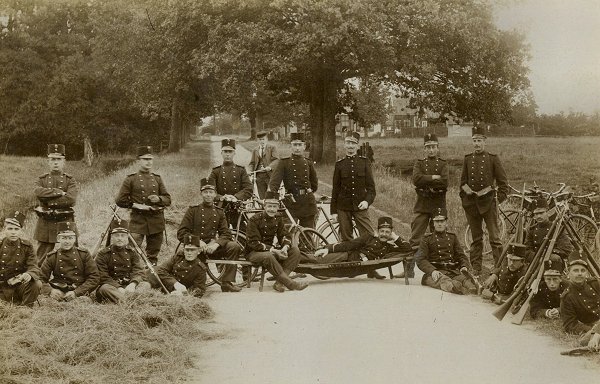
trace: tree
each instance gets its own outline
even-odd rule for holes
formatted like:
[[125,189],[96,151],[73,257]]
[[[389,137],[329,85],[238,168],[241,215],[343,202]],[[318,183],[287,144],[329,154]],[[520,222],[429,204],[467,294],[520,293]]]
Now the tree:
[[385,87],[377,83],[373,83],[367,80],[363,80],[356,88],[350,84],[351,88],[349,92],[345,92],[348,98],[344,105],[348,105],[350,110],[348,114],[351,119],[357,122],[359,126],[363,128],[365,133],[365,137],[368,137],[368,132],[369,128],[376,124],[381,124],[382,128],[384,127],[390,110],[389,103],[390,91]]

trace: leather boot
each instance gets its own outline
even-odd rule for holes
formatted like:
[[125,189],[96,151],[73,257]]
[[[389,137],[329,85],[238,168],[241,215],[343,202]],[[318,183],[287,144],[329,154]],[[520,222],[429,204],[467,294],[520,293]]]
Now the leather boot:
[[230,282],[224,282],[221,284],[221,288],[222,292],[239,292],[243,289],[242,288],[235,286]]
[[367,278],[371,278],[380,280],[385,278],[386,277],[380,274],[375,270],[372,271],[367,273]]
[[278,281],[274,283],[273,288],[276,291],[281,293],[285,292],[285,286],[281,283]]
[[297,282],[293,280],[284,272],[277,276],[277,282],[283,285],[290,290],[301,290],[305,289],[308,285],[308,283],[306,282]]

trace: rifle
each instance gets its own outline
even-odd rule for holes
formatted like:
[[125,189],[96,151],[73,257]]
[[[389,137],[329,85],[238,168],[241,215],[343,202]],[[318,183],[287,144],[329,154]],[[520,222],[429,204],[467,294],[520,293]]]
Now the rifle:
[[591,272],[597,277],[600,277],[600,268],[598,264],[589,250],[585,244],[581,239],[581,237],[573,227],[570,221],[567,221],[565,227],[567,230],[568,234],[571,238],[577,240],[573,242],[576,248],[583,251],[586,257],[587,261],[590,265]]
[[502,304],[491,314],[499,320],[502,320],[517,298],[520,298],[522,294],[521,290],[524,288],[536,269],[535,266],[539,265],[542,253],[548,243],[550,234],[553,232],[556,227],[557,222],[555,219],[534,257],[523,279],[518,283],[513,292],[506,301]]
[[[164,293],[169,294],[168,290],[165,286],[149,260],[146,254],[137,243],[131,235],[131,233],[127,232],[129,241],[132,246],[134,250],[142,259],[146,265],[151,274],[156,278],[160,285]],[[121,219],[113,205],[111,208],[113,213],[113,217],[118,220],[122,220]]]
[[568,356],[579,356],[594,353],[598,353],[599,351],[586,346],[587,347],[578,347],[567,350],[560,352],[561,355]]
[[[92,249],[91,255],[95,260],[97,253],[101,246],[103,241],[109,234],[110,230],[111,222],[109,222],[108,226]],[[118,206],[117,208],[116,205],[111,205],[110,207],[113,212],[117,212],[115,211],[118,210]]]
[[497,261],[495,265],[496,268],[500,268],[505,259],[510,243],[515,242],[523,244],[523,236],[524,216],[523,209],[524,211],[525,191],[525,182],[523,188],[521,195],[521,202],[519,210],[516,228],[515,232],[503,248],[501,255]]
[[564,210],[558,219],[559,221],[552,236],[552,239],[546,250],[542,263],[537,270],[537,276],[529,286],[528,291],[528,296],[522,304],[516,305],[512,312],[511,321],[514,324],[521,325],[525,316],[528,311],[530,306],[530,302],[538,291],[540,283],[543,277],[545,263],[551,256],[555,246],[556,241],[563,227]]

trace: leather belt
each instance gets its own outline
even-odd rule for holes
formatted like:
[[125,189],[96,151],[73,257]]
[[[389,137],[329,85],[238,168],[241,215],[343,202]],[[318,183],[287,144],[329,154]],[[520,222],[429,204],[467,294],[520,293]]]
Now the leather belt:
[[313,192],[311,188],[299,188],[301,189],[297,189],[296,193],[293,194],[295,195],[303,195],[308,194]]

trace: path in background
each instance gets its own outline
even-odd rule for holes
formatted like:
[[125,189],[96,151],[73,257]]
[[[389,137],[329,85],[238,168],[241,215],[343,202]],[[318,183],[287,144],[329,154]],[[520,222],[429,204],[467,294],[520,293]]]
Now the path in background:
[[[429,383],[558,383],[575,382],[579,384],[596,383],[600,374],[600,367],[582,358],[565,357],[558,354],[566,347],[550,337],[532,332],[527,325],[517,326],[497,321],[491,314],[493,307],[474,298],[449,294],[418,285],[418,280],[411,280],[413,285],[405,286],[400,279],[379,281],[356,278],[322,281],[310,280],[311,285],[302,292],[275,293],[271,288],[271,283],[267,283],[264,292],[259,294],[257,284],[236,294],[215,293],[206,298],[216,314],[210,329],[229,336],[225,339],[216,339],[196,345],[199,356],[197,369],[191,372],[196,383],[299,383],[379,383],[402,382]],[[245,164],[238,148],[237,163]],[[218,156],[218,147],[215,143],[213,157]]]

